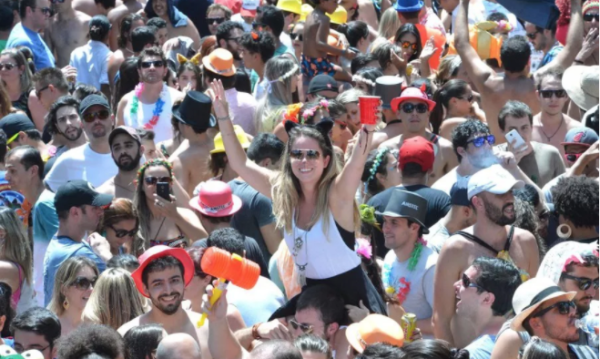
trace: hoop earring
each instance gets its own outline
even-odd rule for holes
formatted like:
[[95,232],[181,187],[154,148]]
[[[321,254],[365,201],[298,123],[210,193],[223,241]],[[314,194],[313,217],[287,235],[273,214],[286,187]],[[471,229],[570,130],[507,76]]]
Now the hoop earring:
[[556,232],[557,232],[557,236],[562,239],[566,239],[570,238],[572,234],[572,230],[570,226],[566,224],[562,224],[558,226]]

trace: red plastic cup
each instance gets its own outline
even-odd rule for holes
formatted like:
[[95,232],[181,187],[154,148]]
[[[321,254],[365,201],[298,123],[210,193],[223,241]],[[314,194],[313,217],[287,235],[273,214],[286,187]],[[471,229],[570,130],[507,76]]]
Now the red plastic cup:
[[361,124],[368,125],[375,125],[377,121],[378,115],[378,109],[380,105],[380,98],[376,96],[359,96],[360,120]]

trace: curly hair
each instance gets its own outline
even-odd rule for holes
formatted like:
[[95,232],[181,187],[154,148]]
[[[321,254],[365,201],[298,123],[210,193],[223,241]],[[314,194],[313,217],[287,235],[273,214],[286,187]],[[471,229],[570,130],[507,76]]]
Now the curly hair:
[[581,176],[569,177],[561,178],[556,186],[552,190],[556,214],[561,215],[572,223],[576,227],[594,227],[598,225],[598,217],[596,217],[599,211],[599,188],[598,183],[595,179]]
[[108,358],[114,358],[123,357],[125,350],[122,337],[117,331],[107,326],[96,324],[87,324],[79,327],[64,338],[61,338],[58,353],[58,357],[64,359],[79,359],[92,354],[96,354]]

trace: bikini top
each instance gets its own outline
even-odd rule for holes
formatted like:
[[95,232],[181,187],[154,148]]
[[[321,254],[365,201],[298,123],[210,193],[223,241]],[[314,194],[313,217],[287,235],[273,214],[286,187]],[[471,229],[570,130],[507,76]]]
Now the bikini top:
[[[463,231],[456,232],[457,235],[460,235],[469,240],[487,249],[496,255],[496,258],[502,259],[512,263],[516,266],[515,262],[511,259],[509,252],[513,237],[514,233],[514,226],[511,225],[503,251],[498,251],[492,247],[487,243],[481,239],[474,235]],[[530,277],[529,273],[519,268],[519,271],[523,282],[527,281]]]

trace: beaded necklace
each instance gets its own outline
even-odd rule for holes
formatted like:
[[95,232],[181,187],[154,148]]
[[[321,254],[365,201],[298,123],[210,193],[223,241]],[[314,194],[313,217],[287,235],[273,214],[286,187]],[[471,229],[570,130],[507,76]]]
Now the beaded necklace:
[[[153,130],[157,124],[165,103],[161,97],[159,97],[155,105],[152,116],[148,123],[143,125],[144,129],[149,130]],[[143,81],[141,82],[134,88],[134,95],[132,99],[130,114],[131,118],[137,120],[137,114],[140,100],[139,99],[143,91],[144,87]]]

